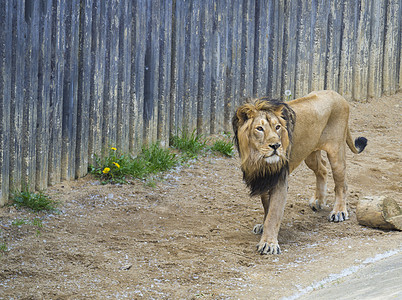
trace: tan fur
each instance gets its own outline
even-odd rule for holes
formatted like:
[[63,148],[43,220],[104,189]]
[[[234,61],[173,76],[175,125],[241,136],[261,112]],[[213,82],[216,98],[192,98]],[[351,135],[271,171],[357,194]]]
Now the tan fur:
[[[280,252],[277,237],[285,206],[287,194],[287,177],[303,160],[316,176],[316,192],[309,205],[315,210],[320,209],[325,203],[327,175],[326,163],[321,154],[321,150],[326,152],[331,166],[335,184],[335,204],[330,216],[330,221],[339,222],[349,219],[346,205],[345,158],[346,145],[355,153],[363,150],[367,139],[361,149],[357,149],[353,143],[348,125],[349,111],[349,104],[343,97],[333,91],[313,92],[302,98],[291,101],[285,104],[273,101],[258,100],[253,103],[247,103],[238,108],[233,119],[233,126],[235,133],[235,139],[241,158],[241,167],[246,183],[253,189],[260,193],[264,209],[264,223],[253,228],[255,233],[262,233],[261,239],[257,246],[257,251],[263,254]],[[268,180],[272,180],[271,175],[279,172],[283,170],[274,185],[260,192],[259,183],[264,182],[265,175]]]

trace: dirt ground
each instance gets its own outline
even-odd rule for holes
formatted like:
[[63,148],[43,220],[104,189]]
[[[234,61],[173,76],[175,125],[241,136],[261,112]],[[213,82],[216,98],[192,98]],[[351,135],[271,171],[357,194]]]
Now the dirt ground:
[[366,136],[369,141],[366,150],[357,156],[348,151],[348,192],[350,220],[342,223],[331,223],[327,221],[334,199],[332,176],[328,183],[328,207],[319,212],[312,212],[307,203],[313,194],[315,182],[313,174],[304,164],[291,174],[288,200],[279,236],[282,254],[261,256],[255,251],[259,237],[252,233],[253,226],[262,221],[263,211],[259,198],[250,196],[242,180],[238,157],[228,158],[208,155],[168,173],[151,188],[139,180],[130,185],[100,185],[98,181],[90,176],[73,182],[65,182],[49,188],[47,193],[62,203],[60,214],[41,214],[43,227],[39,228],[32,225],[12,225],[13,221],[19,219],[31,220],[37,215],[11,207],[0,208],[0,242],[6,243],[8,250],[0,256],[0,299],[199,299],[275,299],[294,296],[306,287],[379,254],[402,249],[402,233],[361,227],[356,220],[356,204],[365,196],[388,195],[402,204],[402,157],[401,152],[402,98],[400,94],[363,103],[351,102],[350,124],[353,136]]

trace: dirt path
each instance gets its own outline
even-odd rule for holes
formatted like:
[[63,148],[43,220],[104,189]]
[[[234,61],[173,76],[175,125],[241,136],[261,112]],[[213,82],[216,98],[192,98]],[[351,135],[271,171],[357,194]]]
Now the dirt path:
[[274,299],[291,296],[314,282],[318,282],[349,267],[360,264],[368,258],[390,251],[402,251],[402,233],[362,227],[357,224],[355,211],[358,200],[364,196],[389,195],[402,205],[402,157],[401,153],[402,117],[402,93],[365,103],[352,103],[350,124],[353,136],[367,136],[369,143],[365,151],[357,156],[348,152],[349,220],[341,224],[328,223],[327,218],[334,200],[332,177],[329,182],[329,206],[320,212],[313,212],[308,206],[308,199],[312,196],[315,182],[313,174],[303,164],[291,175],[288,201],[279,237],[283,254],[275,256],[259,256],[254,249],[259,239],[251,231],[254,225],[261,222],[263,210],[258,197],[250,198],[241,178],[238,158],[205,157],[169,173],[154,187],[146,187],[140,182],[123,186],[101,185],[90,177],[49,187],[48,193],[63,203],[61,214],[43,216],[43,227],[38,229],[31,225],[10,225],[15,219],[33,219],[34,215],[10,207],[0,208],[0,236],[6,243],[9,250],[0,257],[0,299],[120,299],[124,298],[185,299],[238,299]]

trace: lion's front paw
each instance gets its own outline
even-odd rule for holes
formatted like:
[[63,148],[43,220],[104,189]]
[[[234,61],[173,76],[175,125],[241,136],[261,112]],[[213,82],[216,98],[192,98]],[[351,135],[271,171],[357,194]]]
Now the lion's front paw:
[[347,211],[332,211],[329,216],[329,221],[332,222],[342,222],[348,219],[349,219],[349,217]]
[[257,244],[257,250],[261,255],[272,254],[280,254],[281,252],[279,244],[277,243],[259,242],[261,243]]
[[258,224],[254,226],[253,231],[254,234],[262,234],[263,232],[263,224]]
[[322,209],[325,204],[320,201],[314,197],[310,199],[309,204],[310,208],[314,211],[318,211]]

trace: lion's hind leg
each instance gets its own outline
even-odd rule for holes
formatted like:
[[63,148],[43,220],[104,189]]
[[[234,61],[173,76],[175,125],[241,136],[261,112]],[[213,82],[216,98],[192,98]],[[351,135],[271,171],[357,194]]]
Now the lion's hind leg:
[[335,184],[335,203],[333,209],[330,214],[329,221],[336,222],[341,222],[346,220],[349,218],[348,216],[346,200],[347,195],[346,174],[345,148],[344,146],[337,148],[336,145],[333,147],[333,151],[327,151],[328,157],[331,167]]
[[311,153],[305,160],[306,165],[312,170],[313,170],[316,176],[316,188],[314,197],[311,198],[309,202],[310,207],[315,211],[320,210],[326,204],[327,182],[327,172],[326,162],[321,155],[321,151],[318,150]]

